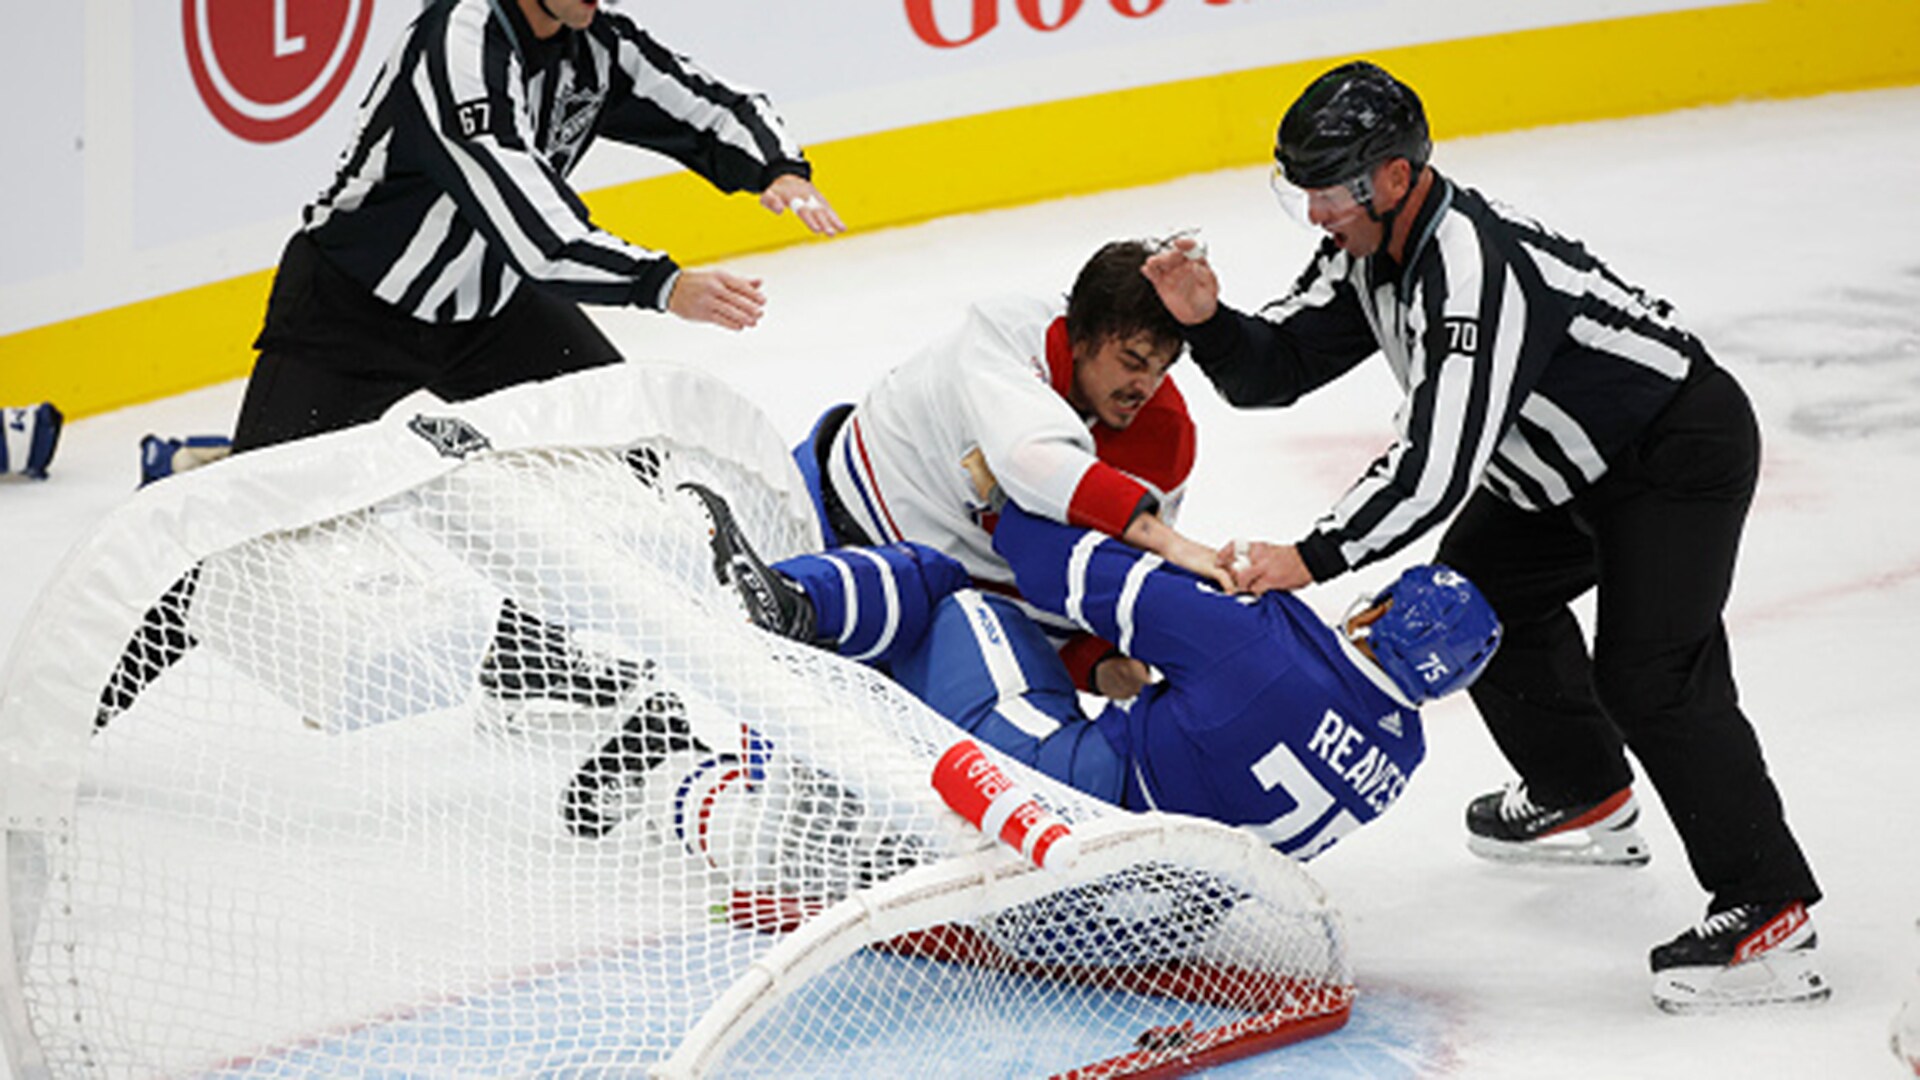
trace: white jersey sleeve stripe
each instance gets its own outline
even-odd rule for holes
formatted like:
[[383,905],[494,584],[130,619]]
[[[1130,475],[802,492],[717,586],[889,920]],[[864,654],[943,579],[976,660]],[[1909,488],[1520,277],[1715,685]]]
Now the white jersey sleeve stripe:
[[842,597],[845,608],[842,631],[834,643],[838,646],[846,645],[860,626],[859,588],[851,567],[842,556],[829,552],[820,557],[835,567],[842,585]]
[[421,273],[448,235],[456,212],[456,206],[451,196],[443,196],[434,202],[410,240],[400,259],[395,262],[374,290],[376,295],[391,304],[399,303],[410,285]]
[[1508,433],[1501,447],[1501,453],[1512,465],[1541,486],[1545,490],[1549,505],[1557,505],[1571,497],[1571,492],[1563,481],[1537,453],[1521,431],[1517,427]]
[[1077,624],[1084,626],[1088,625],[1084,609],[1087,581],[1087,572],[1093,552],[1106,537],[1098,533],[1087,532],[1074,546],[1070,554],[1066,575],[1067,591],[1065,607],[1065,614]]
[[1011,639],[997,615],[978,591],[964,590],[952,596],[963,609],[997,698],[996,711],[1013,726],[1031,737],[1043,739],[1058,730],[1060,723],[1023,699],[1030,685],[1011,647]]
[[[508,198],[476,156],[475,150],[489,141],[483,137],[458,143],[436,128],[441,145],[462,176],[485,218],[496,227],[509,257],[535,279],[614,284],[626,279],[620,274],[578,263],[564,265],[550,260],[535,240],[518,223],[518,218],[508,204]],[[528,181],[551,188],[550,180],[538,173],[538,167],[524,154],[507,153],[490,155],[509,180],[523,181],[516,193],[535,202],[532,213],[539,214],[546,199],[533,198],[524,182]],[[425,108],[432,108],[432,85],[425,65],[416,72],[415,86]],[[556,237],[562,246],[567,239],[584,239],[589,230],[580,224],[572,237]],[[566,220],[577,223],[568,208]]]
[[[900,626],[900,605],[898,585],[891,566],[884,560],[870,551],[855,549],[850,549],[853,554],[866,559],[877,567],[882,588],[882,600],[885,610],[885,621],[883,631],[874,645],[864,652],[850,658],[856,660],[866,660],[879,655],[892,645]],[[849,625],[853,625],[853,619],[849,617]]]
[[1134,777],[1137,788],[1146,805],[1146,809],[1150,811],[1158,811],[1160,808],[1136,756],[1133,766]]
[[[595,229],[566,197],[563,183],[527,149],[507,149],[489,132],[461,140],[452,139],[437,120],[442,113],[432,84],[431,63],[422,63],[416,70],[415,85],[423,111],[443,149],[455,164],[488,221],[504,241],[510,258],[532,278],[557,282],[615,285],[630,279],[631,274],[566,258],[562,254],[568,246],[577,244],[605,250],[617,264],[635,264],[658,256]],[[491,93],[482,76],[487,16],[483,8],[456,8],[445,36],[445,66],[453,103],[488,99]],[[527,100],[518,79],[508,78],[505,85],[511,105],[512,122],[521,147],[534,147],[537,139],[527,125]],[[528,231],[530,225],[546,234],[538,237]]]
[[438,309],[447,298],[458,294],[464,281],[471,286],[468,296],[462,298],[463,318],[470,318],[474,312],[465,305],[468,300],[477,308],[480,283],[478,268],[485,251],[484,239],[478,232],[470,233],[459,254],[449,261],[421,299],[417,309],[426,313]]
[[1573,465],[1589,483],[1596,481],[1607,469],[1601,455],[1575,420],[1550,399],[1538,393],[1529,396],[1520,411],[1520,416],[1548,431]]
[[[648,62],[632,41],[622,40],[618,47],[618,62],[632,80],[637,90],[671,116],[695,128],[711,131],[724,142],[755,158],[765,157],[749,129],[727,110],[695,93],[682,82]],[[675,60],[684,70],[718,82],[685,56],[674,54]],[[786,147],[794,159],[799,157],[798,147]],[[780,131],[777,119],[770,119],[769,126]]]
[[1136,604],[1148,574],[1166,562],[1163,558],[1154,554],[1143,554],[1132,566],[1125,577],[1115,612],[1115,620],[1121,632],[1120,639],[1116,644],[1121,653],[1131,656],[1133,651],[1133,640],[1135,625],[1134,613]]
[[1601,348],[1613,355],[1643,365],[1676,382],[1684,379],[1691,363],[1686,356],[1651,338],[1617,332],[1582,316],[1573,320],[1569,327],[1569,335],[1579,342]]

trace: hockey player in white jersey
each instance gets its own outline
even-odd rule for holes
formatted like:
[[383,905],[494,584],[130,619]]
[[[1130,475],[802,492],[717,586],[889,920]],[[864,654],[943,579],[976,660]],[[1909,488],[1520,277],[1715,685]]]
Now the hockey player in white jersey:
[[[795,453],[831,546],[920,541],[958,560],[981,588],[1013,595],[1013,573],[993,549],[991,535],[1001,504],[1010,500],[1043,517],[1121,537],[1183,565],[1210,572],[1212,554],[1171,528],[1195,457],[1196,437],[1183,400],[1167,373],[1182,349],[1179,329],[1140,270],[1154,246],[1132,240],[1104,245],[1081,270],[1066,301],[1016,296],[973,304],[963,324],[884,376],[858,405],[830,408]],[[1077,685],[1118,698],[1132,697],[1144,683],[1147,670],[1061,619],[1026,607],[1056,641]]]

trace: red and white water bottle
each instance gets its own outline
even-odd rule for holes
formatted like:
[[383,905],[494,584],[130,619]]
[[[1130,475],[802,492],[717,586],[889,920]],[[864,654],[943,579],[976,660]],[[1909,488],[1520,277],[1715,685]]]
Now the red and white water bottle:
[[971,739],[953,744],[936,763],[931,781],[949,807],[990,836],[995,836],[1036,865],[1048,869],[1065,869],[1073,863],[1074,849],[1070,827],[1040,804],[1031,790],[1014,784]]

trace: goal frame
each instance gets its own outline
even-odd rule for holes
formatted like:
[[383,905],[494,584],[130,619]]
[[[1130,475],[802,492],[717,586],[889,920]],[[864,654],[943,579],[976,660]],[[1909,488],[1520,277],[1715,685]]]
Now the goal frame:
[[[565,389],[535,383],[458,404],[415,393],[370,425],[253,451],[145,488],[103,519],[63,560],[32,607],[0,675],[0,1048],[20,1080],[44,1080],[66,1066],[62,1029],[93,1009],[50,1008],[41,963],[27,970],[23,956],[54,955],[60,986],[86,987],[88,970],[72,965],[73,944],[93,940],[89,932],[59,938],[59,849],[85,831],[98,703],[128,644],[141,631],[157,599],[234,549],[335,523],[449,478],[477,455],[531,453],[541,461],[579,451],[600,451],[625,482],[637,441],[660,440],[710,453],[768,492],[759,503],[794,523],[781,542],[820,547],[813,511],[788,450],[755,403],[696,368],[649,363],[616,365],[564,377]],[[1127,814],[1101,806],[1094,817],[1075,818],[1074,865],[1045,871],[951,820],[953,828],[981,842],[804,913],[809,921],[756,955],[654,1068],[659,1076],[702,1075],[795,988],[865,948],[884,953],[904,935],[941,928],[1151,863],[1174,864],[1292,897],[1330,942],[1343,937],[1327,895],[1291,863],[1246,831],[1181,816]],[[1213,969],[1237,990],[1250,987],[1245,1018],[1200,1031],[1153,1027],[1148,1034],[1177,1041],[1089,1063],[1071,1076],[1170,1075],[1331,1031],[1346,1022],[1353,997],[1350,968],[1335,948],[1322,975],[1276,984],[1231,960]],[[1174,960],[1172,988],[1137,981],[1117,988],[1161,1000],[1200,1001],[1180,980],[1208,974],[1205,962],[1181,969]],[[975,973],[997,962],[991,954],[961,950],[933,958]],[[87,1028],[80,1067],[101,1067],[100,1045]],[[142,846],[152,842],[151,822],[137,818]],[[1060,982],[1105,981],[1068,972]]]
[[[154,599],[206,558],[257,537],[314,525],[413,489],[460,467],[473,452],[626,446],[640,433],[714,448],[788,500],[795,520],[814,521],[797,468],[756,404],[723,383],[687,365],[651,362],[618,364],[565,376],[579,391],[557,396],[540,383],[523,384],[470,402],[450,403],[424,391],[408,396],[371,424],[256,450],[146,486],[96,524],[64,557],[20,624],[27,629],[57,611],[62,634],[17,638],[0,672],[0,925],[0,1045],[20,1080],[48,1076],[42,1048],[33,1032],[17,968],[16,913],[10,861],[30,857],[31,845],[69,829],[99,694]],[[433,439],[414,425],[418,419],[463,421],[485,438],[478,444]]]
[[[1101,818],[1075,827],[1078,857],[1068,870],[1044,870],[1000,845],[966,856],[923,866],[841,900],[784,937],[710,1006],[667,1060],[650,1069],[651,1080],[698,1080],[794,989],[862,949],[959,920],[983,910],[1000,910],[1059,891],[1064,883],[1087,882],[1141,863],[1179,858],[1183,866],[1237,876],[1257,873],[1275,857],[1270,847],[1243,830],[1196,818],[1151,813]],[[1194,1059],[1160,1063],[1141,1070],[1127,1069],[1126,1056],[1089,1064],[1067,1075],[1084,1078],[1170,1076],[1243,1057],[1339,1029],[1350,1016],[1351,993],[1340,1007],[1330,1012],[1232,1033],[1221,1027],[1201,1034],[1215,1036]]]

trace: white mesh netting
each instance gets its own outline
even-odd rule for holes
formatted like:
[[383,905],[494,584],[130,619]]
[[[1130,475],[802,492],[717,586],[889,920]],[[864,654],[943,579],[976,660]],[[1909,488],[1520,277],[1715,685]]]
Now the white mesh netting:
[[[876,673],[753,628],[715,567],[706,512],[680,485],[696,482],[724,496],[745,533],[769,560],[808,549],[816,536],[775,457],[739,450],[740,400],[689,373],[620,369],[445,408],[415,433],[450,456],[401,488],[323,518],[262,528],[213,547],[183,523],[264,490],[292,492],[351,453],[370,476],[393,446],[412,446],[396,419],[304,449],[264,451],[167,482],[163,513],[136,499],[107,538],[175,530],[142,574],[81,550],[50,597],[121,593],[89,615],[46,601],[24,629],[0,704],[0,765],[21,794],[9,801],[4,925],[15,961],[0,974],[0,1013],[20,1068],[61,1076],[593,1076],[679,1069],[709,1075],[872,1076],[911,1062],[916,1075],[1037,1076],[1113,1061],[1100,1076],[1192,1059],[1219,1043],[1297,1038],[1341,1021],[1352,997],[1336,916],[1299,869],[1227,829],[1120,814],[1001,760],[1084,836],[1109,839],[1071,873],[1035,872],[947,811],[927,782],[934,761],[959,733]],[[625,438],[561,447],[540,432],[542,409],[564,414],[563,437],[629,396],[697,402],[729,423],[651,422],[637,405]],[[488,443],[447,446],[445,421],[464,417]]]

